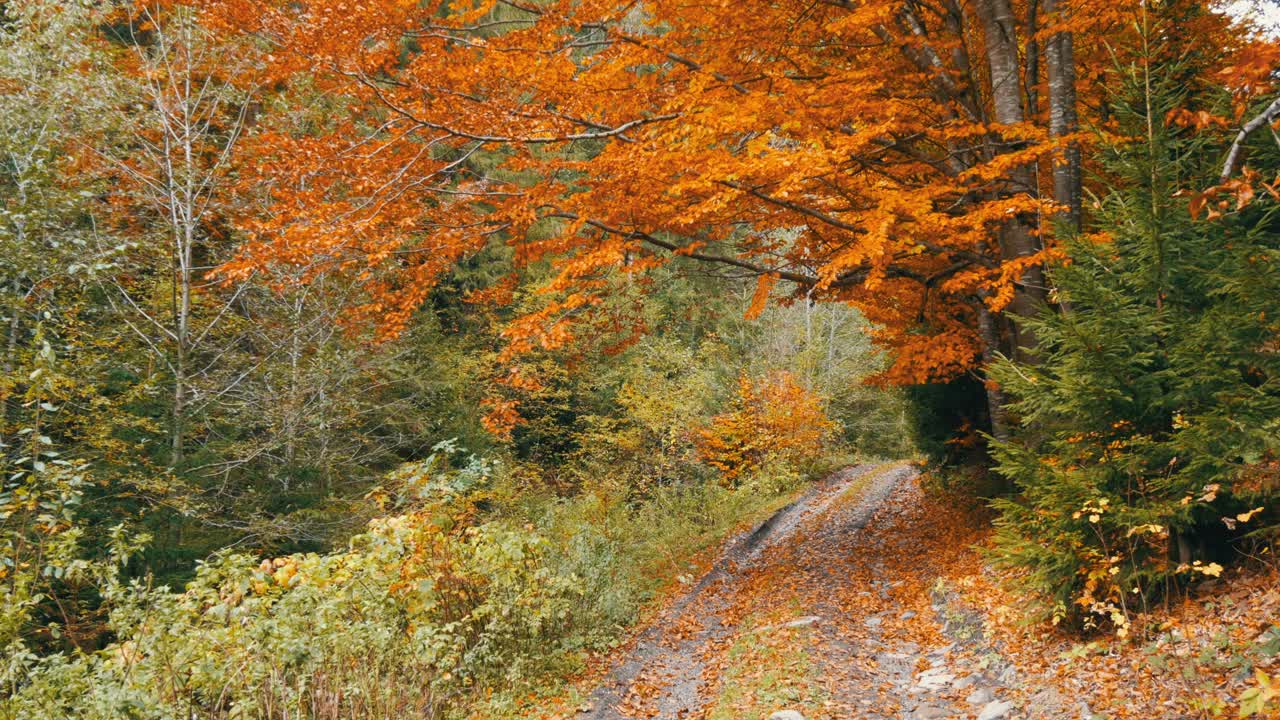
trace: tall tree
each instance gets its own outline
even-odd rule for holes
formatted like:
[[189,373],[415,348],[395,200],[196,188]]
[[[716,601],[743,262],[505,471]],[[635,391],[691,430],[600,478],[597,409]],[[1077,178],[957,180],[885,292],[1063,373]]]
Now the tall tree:
[[18,353],[30,338],[42,309],[41,297],[55,294],[66,274],[93,264],[91,233],[82,221],[96,189],[91,174],[83,172],[84,153],[78,141],[105,133],[112,123],[107,114],[114,94],[105,59],[91,29],[94,13],[82,7],[61,8],[55,3],[35,2],[0,7],[4,49],[0,57],[0,295],[3,299],[4,371],[11,372],[19,362]]
[[[1107,43],[1129,32],[1137,2],[1047,3],[1049,113],[1027,107],[1039,71],[1027,74],[1026,43],[1042,39],[1015,21],[1030,10],[1009,0],[913,0],[891,3],[838,0],[690,6],[680,2],[480,2],[461,10],[450,3],[370,3],[350,12],[324,0],[268,4],[223,0],[205,7],[208,23],[270,40],[280,78],[304,77],[346,97],[347,114],[333,119],[325,137],[262,136],[256,151],[279,200],[271,215],[245,223],[255,240],[228,273],[237,278],[266,266],[327,259],[366,276],[370,300],[357,310],[394,334],[442,273],[498,232],[511,240],[522,263],[548,259],[561,271],[547,286],[547,305],[509,328],[512,349],[564,344],[584,317],[601,312],[602,275],[637,272],[680,255],[758,274],[762,287],[785,280],[813,299],[853,302],[883,327],[879,339],[897,353],[887,377],[904,383],[946,379],[974,370],[995,353],[1028,355],[1035,342],[1007,321],[1008,312],[1029,317],[1046,293],[1042,273],[1049,183],[1066,208],[1078,207],[1079,163],[1074,140],[1075,89],[1097,99]],[[1222,35],[1227,20],[1195,31]],[[999,389],[989,386],[998,426]]]
[[1114,71],[1116,94],[1110,103],[1117,131],[1100,156],[1113,186],[1097,199],[1097,226],[1067,244],[1068,261],[1051,271],[1070,313],[1045,312],[1034,321],[1046,360],[1039,367],[1007,361],[996,366],[996,377],[1008,388],[1027,428],[1016,441],[997,445],[998,471],[1016,483],[1019,495],[999,502],[997,558],[1011,566],[1057,617],[1126,629],[1130,612],[1143,611],[1173,584],[1208,569],[1231,530],[1274,502],[1275,487],[1262,480],[1280,446],[1280,357],[1273,351],[1280,300],[1280,238],[1274,231],[1275,204],[1269,199],[1213,222],[1195,219],[1182,193],[1212,181],[1219,169],[1212,136],[1171,122],[1187,108],[1214,104],[1185,79],[1196,46],[1173,32],[1178,9],[1165,7],[1139,19],[1138,60]]
[[1062,157],[1054,163],[1053,176],[1054,200],[1065,209],[1065,220],[1070,230],[1079,230],[1081,223],[1082,180],[1081,153],[1079,142],[1070,139],[1079,129],[1073,33],[1063,27],[1069,27],[1069,0],[1045,0],[1044,9],[1051,23],[1050,34],[1045,43],[1045,50],[1048,81],[1049,115],[1049,129],[1051,138],[1059,141],[1067,139]]

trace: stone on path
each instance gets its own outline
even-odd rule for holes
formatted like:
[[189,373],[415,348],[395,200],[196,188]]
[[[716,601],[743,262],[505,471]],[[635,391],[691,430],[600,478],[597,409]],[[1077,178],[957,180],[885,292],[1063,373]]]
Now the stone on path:
[[950,718],[952,714],[949,708],[933,705],[922,705],[913,710],[910,716],[915,720],[939,720],[943,718]]
[[918,685],[930,690],[937,690],[949,685],[956,679],[954,674],[947,672],[946,666],[938,666],[925,671],[918,676],[917,681]]
[[1007,716],[1013,706],[1011,702],[1005,701],[997,701],[993,700],[985,705],[979,714],[977,720],[999,720]]
[[801,627],[815,624],[821,621],[821,617],[817,616],[804,616],[786,623],[785,622],[785,627]]
[[991,690],[987,688],[979,688],[968,695],[965,701],[972,705],[985,705],[993,700],[993,694]]
[[805,720],[804,716],[799,712],[792,710],[782,710],[775,712],[769,716],[769,720]]

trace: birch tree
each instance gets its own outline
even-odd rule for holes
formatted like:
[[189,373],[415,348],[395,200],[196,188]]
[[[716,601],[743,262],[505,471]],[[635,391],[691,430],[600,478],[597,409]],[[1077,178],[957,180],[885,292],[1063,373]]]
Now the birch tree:
[[187,455],[193,406],[199,401],[198,379],[234,339],[220,338],[219,331],[233,312],[243,285],[226,290],[206,278],[226,243],[218,224],[229,207],[234,155],[251,118],[257,88],[245,79],[251,74],[253,54],[242,44],[220,42],[199,25],[191,9],[154,10],[144,6],[128,27],[129,49],[123,66],[135,94],[131,128],[126,142],[106,156],[121,177],[118,199],[136,212],[128,221],[146,232],[146,239],[136,244],[135,260],[157,262],[156,282],[137,282],[137,277],[116,275],[109,281],[116,309],[171,376],[169,419],[169,466],[180,467]]

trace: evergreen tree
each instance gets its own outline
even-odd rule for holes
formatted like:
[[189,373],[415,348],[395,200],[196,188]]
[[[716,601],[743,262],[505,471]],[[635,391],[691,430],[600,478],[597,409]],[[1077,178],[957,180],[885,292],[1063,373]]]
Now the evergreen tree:
[[1275,205],[1258,203],[1214,221],[1194,220],[1179,190],[1212,185],[1216,153],[1202,134],[1169,123],[1170,111],[1207,101],[1183,82],[1173,36],[1144,30],[1138,63],[1117,69],[1113,104],[1116,134],[1100,155],[1110,189],[1095,201],[1094,231],[1066,243],[1067,258],[1051,273],[1062,311],[1045,311],[1030,325],[1043,345],[1038,365],[1003,361],[994,375],[1012,397],[1023,428],[1019,439],[995,447],[999,472],[1014,482],[1020,495],[998,502],[996,559],[1045,601],[1053,616],[1090,626],[1109,622],[1126,634],[1130,617],[1179,582],[1220,573],[1230,539],[1266,522],[1265,513],[1251,513],[1277,491],[1256,480],[1280,450],[1280,355],[1276,351],[1280,298],[1280,235]]

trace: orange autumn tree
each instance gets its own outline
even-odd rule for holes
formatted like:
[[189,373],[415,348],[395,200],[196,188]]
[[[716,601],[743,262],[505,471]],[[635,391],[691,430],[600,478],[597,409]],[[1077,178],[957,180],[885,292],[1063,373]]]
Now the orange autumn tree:
[[[545,304],[513,322],[506,331],[509,354],[563,346],[596,314],[613,275],[638,273],[681,256],[759,276],[762,287],[780,281],[817,300],[854,303],[880,326],[880,342],[896,352],[885,380],[908,383],[950,379],[979,368],[998,353],[1029,357],[1036,341],[1010,321],[1051,299],[1039,267],[1053,254],[1053,220],[1069,228],[1081,221],[1081,121],[1094,126],[1106,120],[1103,74],[1123,51],[1141,0],[799,0],[690,4],[673,0],[477,0],[467,3],[409,0],[212,0],[200,6],[206,22],[226,32],[251,33],[270,48],[268,67],[288,107],[323,97],[327,113],[315,122],[289,125],[296,113],[265,120],[244,178],[268,200],[262,213],[241,224],[252,240],[224,271],[230,279],[281,267],[344,268],[363,281],[368,298],[353,314],[392,334],[402,330],[438,279],[459,261],[498,239],[514,246],[521,267],[544,261],[555,271],[542,288]],[[1202,1],[1169,0],[1187,9],[1183,31],[1219,52],[1235,46],[1226,20]],[[1008,435],[1000,390],[986,384],[996,436]]]
[[698,431],[697,442],[699,454],[706,463],[718,469],[727,483],[736,484],[743,476],[761,468],[773,459],[796,465],[818,458],[835,425],[827,416],[820,398],[802,385],[789,372],[777,371],[758,379],[742,376],[738,383],[738,392],[730,410],[713,418],[709,426]]

